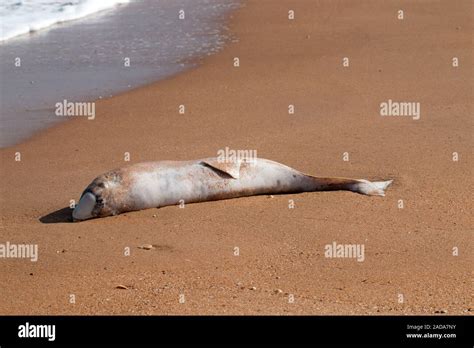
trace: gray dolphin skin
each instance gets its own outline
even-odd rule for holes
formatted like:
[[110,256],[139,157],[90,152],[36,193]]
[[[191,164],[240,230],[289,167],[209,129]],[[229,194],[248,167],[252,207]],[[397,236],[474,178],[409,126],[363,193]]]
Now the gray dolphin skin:
[[310,176],[282,164],[266,159],[247,159],[225,162],[217,158],[207,158],[193,161],[163,161],[139,163],[113,170],[97,177],[84,191],[73,212],[73,221],[80,221],[89,219],[116,215],[127,212],[179,204],[210,201],[265,194],[284,194],[319,191],[346,190],[367,195],[384,196],[386,188],[391,184],[393,180],[373,182],[361,179],[339,178],[327,178]]

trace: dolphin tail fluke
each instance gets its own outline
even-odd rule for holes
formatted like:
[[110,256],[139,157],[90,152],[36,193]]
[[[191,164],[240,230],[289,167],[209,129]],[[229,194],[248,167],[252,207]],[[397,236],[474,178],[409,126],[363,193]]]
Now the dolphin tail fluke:
[[367,195],[385,196],[385,191],[388,186],[394,181],[392,180],[371,182],[367,180],[358,180],[360,181],[357,185],[356,183],[355,192],[356,192]]

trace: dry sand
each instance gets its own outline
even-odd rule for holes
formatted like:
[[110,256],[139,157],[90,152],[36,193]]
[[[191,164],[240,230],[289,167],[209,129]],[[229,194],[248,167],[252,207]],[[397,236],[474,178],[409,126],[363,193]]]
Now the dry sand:
[[[39,261],[0,259],[0,314],[401,314],[472,314],[472,131],[472,1],[261,1],[253,0],[232,15],[230,25],[239,42],[230,44],[221,52],[204,60],[196,70],[97,103],[96,120],[74,119],[44,131],[20,145],[1,150],[1,243],[36,243],[39,247]],[[131,161],[196,159],[211,156],[227,146],[233,149],[257,149],[259,157],[273,159],[313,175],[395,180],[386,197],[369,197],[347,192],[310,193],[269,197],[263,196],[148,210],[80,223],[66,223],[70,210],[50,214],[69,205],[96,175],[124,164],[124,152],[131,153]],[[379,104],[389,99],[421,102],[421,119],[379,116]],[[325,258],[324,246],[333,242],[365,245],[365,261]],[[295,10],[296,20],[287,20],[288,9]],[[158,246],[147,251],[137,247],[148,243]],[[405,10],[405,20],[397,20],[397,10]],[[350,57],[350,67],[342,67],[342,57]],[[460,67],[452,68],[452,57],[459,57]],[[179,104],[186,105],[186,115],[178,115]],[[240,68],[233,68],[233,57],[240,57]],[[295,115],[288,115],[288,104],[295,104]],[[14,162],[14,152],[21,152],[21,162]],[[295,209],[288,209],[289,199],[294,200]],[[348,152],[350,161],[343,161],[343,152]],[[459,153],[459,161],[453,161],[453,152]],[[459,248],[459,256],[453,256],[453,247]],[[403,200],[404,208],[398,209],[398,200]],[[132,255],[123,256],[128,246]],[[233,255],[237,246],[241,255]]]

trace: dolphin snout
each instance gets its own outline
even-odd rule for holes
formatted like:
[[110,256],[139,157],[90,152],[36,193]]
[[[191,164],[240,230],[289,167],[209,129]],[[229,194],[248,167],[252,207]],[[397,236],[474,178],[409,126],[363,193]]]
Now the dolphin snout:
[[81,198],[79,202],[75,207],[72,214],[73,218],[73,221],[77,221],[89,219],[93,217],[92,212],[96,204],[96,197],[93,193],[89,192],[86,192]]

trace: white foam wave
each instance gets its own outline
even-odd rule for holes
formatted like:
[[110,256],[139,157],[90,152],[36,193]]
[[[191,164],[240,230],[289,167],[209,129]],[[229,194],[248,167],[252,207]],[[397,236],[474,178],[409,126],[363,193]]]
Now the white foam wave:
[[1,21],[0,30],[0,42],[14,37],[43,29],[51,26],[55,24],[78,19],[117,5],[129,2],[129,0],[2,0],[0,4],[0,17]]

